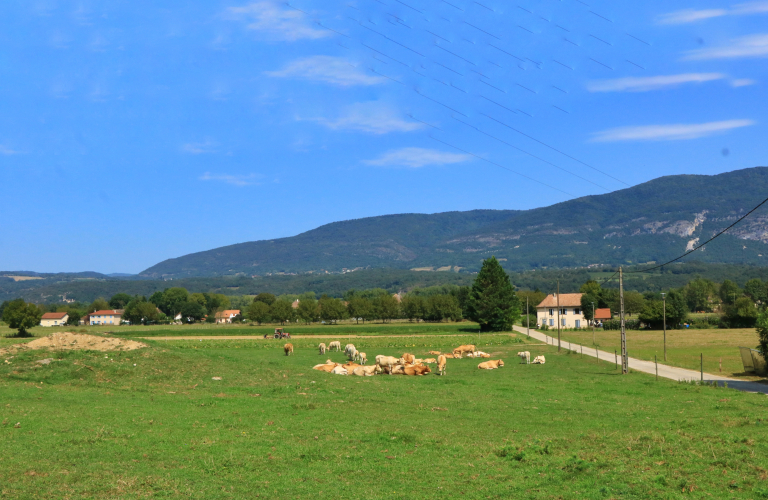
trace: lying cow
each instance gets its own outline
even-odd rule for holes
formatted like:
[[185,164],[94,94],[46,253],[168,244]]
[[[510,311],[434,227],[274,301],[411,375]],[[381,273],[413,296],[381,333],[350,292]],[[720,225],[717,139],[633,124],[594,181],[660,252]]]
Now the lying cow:
[[414,364],[416,359],[414,355],[409,353],[404,353],[401,358],[403,360],[403,364]]
[[339,365],[332,369],[330,373],[340,375],[348,375],[348,372],[343,366]]
[[333,351],[335,349],[336,351],[340,351],[341,350],[341,346],[339,341],[334,341],[329,343],[329,351]]
[[387,373],[392,374],[392,368],[399,364],[399,359],[392,356],[377,355],[375,359],[377,364],[386,369]]
[[423,365],[415,365],[411,366],[407,366],[403,368],[403,374],[411,376],[422,376],[427,374],[431,372],[430,367]]
[[320,343],[319,346],[319,353],[320,355],[324,355],[326,352],[326,347],[325,343]]
[[381,367],[378,365],[374,365],[370,366],[360,366],[356,368],[351,373],[356,376],[373,376],[376,374],[381,373]]
[[294,348],[292,344],[290,343],[288,343],[284,345],[284,347],[285,355],[288,356],[294,352]]
[[439,356],[441,354],[443,354],[439,351],[429,351],[428,354]]
[[319,364],[313,367],[314,370],[322,371],[330,373],[336,366],[341,366],[336,363],[327,363],[325,364]]
[[452,353],[447,353],[442,355],[448,359],[460,359],[463,357],[459,354],[460,355],[456,355]]
[[533,360],[532,364],[545,364],[545,356],[541,355],[539,356],[538,356]]
[[445,375],[446,371],[446,363],[447,365],[446,356],[444,355],[440,355],[437,361],[439,374],[442,375],[440,376]]
[[355,368],[361,367],[362,365],[352,362],[348,362],[342,365],[348,372],[352,372]]
[[517,352],[517,356],[521,358],[521,364],[525,363],[526,364],[530,364],[530,352],[526,351],[522,352]]
[[492,360],[490,361],[483,362],[478,365],[479,370],[480,369],[489,370],[500,368],[504,366],[504,364],[503,360]]
[[437,360],[434,358],[427,358],[423,360],[423,362],[429,364],[433,364],[437,363]]

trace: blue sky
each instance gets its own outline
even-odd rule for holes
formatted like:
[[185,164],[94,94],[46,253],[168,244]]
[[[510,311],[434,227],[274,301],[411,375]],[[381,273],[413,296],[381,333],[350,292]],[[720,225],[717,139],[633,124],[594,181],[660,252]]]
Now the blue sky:
[[4,2],[0,28],[0,212],[0,266],[3,270],[138,272],[164,259],[234,243],[293,235],[329,222],[391,213],[491,209],[527,209],[614,190],[669,174],[713,174],[766,164],[768,2],[551,0],[354,0],[228,1],[186,2],[26,0]]

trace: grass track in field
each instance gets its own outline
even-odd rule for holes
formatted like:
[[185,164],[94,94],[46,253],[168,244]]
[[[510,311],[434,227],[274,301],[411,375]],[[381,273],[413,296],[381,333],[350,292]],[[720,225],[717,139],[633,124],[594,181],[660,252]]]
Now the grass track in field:
[[[0,498],[359,498],[382,499],[429,498],[633,499],[706,498],[765,498],[768,494],[768,397],[660,380],[641,374],[618,376],[612,366],[587,363],[574,354],[557,354],[550,345],[527,346],[533,355],[546,354],[548,363],[541,366],[519,365],[513,356],[520,347],[509,337],[489,337],[482,349],[505,358],[504,368],[488,372],[476,370],[478,359],[449,360],[447,377],[341,377],[310,370],[311,366],[329,357],[341,362],[342,353],[319,356],[311,340],[296,341],[296,355],[284,357],[281,342],[225,341],[151,341],[149,350],[119,353],[64,352],[48,367],[36,367],[34,361],[51,355],[45,352],[27,352],[0,366],[0,443]],[[369,359],[378,354],[400,355],[405,349],[420,356],[435,346],[446,351],[464,339],[437,339],[408,345],[408,339],[365,338]]]

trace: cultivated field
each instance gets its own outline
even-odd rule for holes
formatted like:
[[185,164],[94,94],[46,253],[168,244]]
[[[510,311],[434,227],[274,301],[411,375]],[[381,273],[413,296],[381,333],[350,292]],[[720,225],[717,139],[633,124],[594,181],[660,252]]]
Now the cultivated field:
[[[329,357],[341,362],[343,353],[319,356],[313,339],[296,339],[296,355],[284,357],[280,340],[204,340],[148,341],[148,349],[121,353],[83,352],[25,352],[0,365],[0,443],[0,498],[368,498],[372,499],[451,498],[607,499],[612,498],[768,498],[768,397],[672,382],[640,374],[618,375],[612,366],[589,363],[572,354],[557,354],[552,346],[522,344],[524,337],[484,335],[478,347],[507,361],[502,370],[478,371],[474,359],[448,360],[447,376],[406,377],[402,376],[344,377],[313,371],[311,367]],[[476,335],[459,337],[395,338],[371,337],[354,341],[371,359],[377,354],[424,353],[478,340]],[[519,365],[513,354],[522,349],[547,356],[546,365]],[[36,365],[36,359],[57,358],[47,366]],[[16,342],[3,338],[0,347]]]
[[[700,355],[703,354],[705,372],[716,374],[720,374],[720,361],[722,358],[722,375],[748,380],[759,379],[744,374],[743,365],[738,346],[754,348],[759,342],[754,328],[751,329],[701,329],[667,330],[667,364],[696,370],[700,370]],[[653,361],[655,354],[658,358],[659,363],[663,363],[663,331],[645,331],[627,330],[627,349],[631,357]],[[620,331],[604,331],[597,330],[595,336],[597,346],[602,350],[610,351],[615,350],[620,351]],[[587,346],[592,346],[592,331],[562,331],[561,339]],[[540,332],[557,338],[557,330],[550,330],[545,332]]]

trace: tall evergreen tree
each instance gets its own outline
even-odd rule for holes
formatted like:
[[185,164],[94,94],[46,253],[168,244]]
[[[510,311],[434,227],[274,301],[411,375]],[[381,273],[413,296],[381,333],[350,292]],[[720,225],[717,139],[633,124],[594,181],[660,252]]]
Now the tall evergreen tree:
[[470,294],[468,307],[469,319],[480,324],[481,331],[505,331],[510,330],[514,322],[518,320],[521,314],[521,309],[518,297],[508,275],[503,269],[495,257],[485,260],[473,284]]

